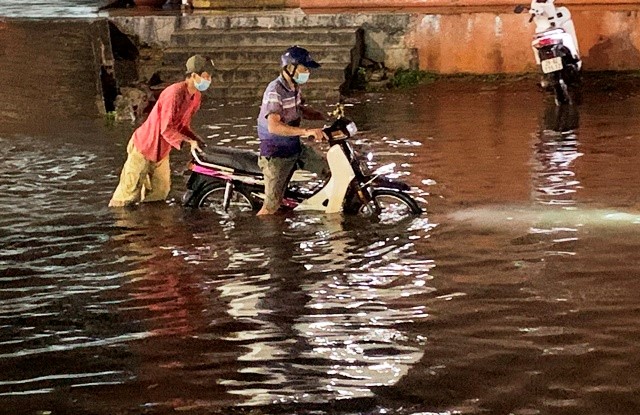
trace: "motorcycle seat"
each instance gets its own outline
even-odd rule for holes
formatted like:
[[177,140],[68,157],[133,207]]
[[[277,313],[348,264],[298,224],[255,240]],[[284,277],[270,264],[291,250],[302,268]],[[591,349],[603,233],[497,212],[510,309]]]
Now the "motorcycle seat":
[[565,30],[561,28],[553,28],[535,34],[534,38],[538,39],[538,38],[550,36],[557,35],[564,33],[565,33]]
[[203,153],[198,154],[201,162],[196,161],[196,163],[206,166],[209,164],[231,168],[238,172],[242,172],[260,176],[262,172],[258,165],[258,153],[251,150],[238,149],[221,146],[208,146]]

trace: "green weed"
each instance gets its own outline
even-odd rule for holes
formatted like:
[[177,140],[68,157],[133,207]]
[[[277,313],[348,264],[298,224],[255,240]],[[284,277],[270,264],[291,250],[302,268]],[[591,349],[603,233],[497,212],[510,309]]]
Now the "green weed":
[[389,84],[391,88],[406,88],[415,86],[421,84],[433,82],[438,78],[438,75],[434,73],[421,70],[404,69],[400,69],[396,70],[393,76],[390,80]]

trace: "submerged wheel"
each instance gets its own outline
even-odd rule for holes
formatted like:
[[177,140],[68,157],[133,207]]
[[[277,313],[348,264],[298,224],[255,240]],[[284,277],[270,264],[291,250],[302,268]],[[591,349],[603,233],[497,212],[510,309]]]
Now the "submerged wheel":
[[226,186],[224,185],[215,185],[206,188],[197,196],[195,205],[202,209],[207,209],[219,213],[234,213],[251,211],[256,209],[256,207],[252,201],[250,195],[243,189],[233,189],[228,208],[225,210],[223,205]]
[[[419,214],[422,210],[414,199],[410,196],[400,191],[387,189],[374,189],[372,194],[375,204],[373,201],[366,205],[361,205],[358,211],[359,215],[369,218],[374,218],[381,223],[393,223],[398,222],[406,218]],[[376,203],[379,208],[379,210],[376,209]]]

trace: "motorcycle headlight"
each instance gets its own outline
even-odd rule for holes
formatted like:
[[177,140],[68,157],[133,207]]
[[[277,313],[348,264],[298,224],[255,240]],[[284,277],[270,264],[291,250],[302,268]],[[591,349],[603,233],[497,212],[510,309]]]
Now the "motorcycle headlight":
[[359,161],[360,172],[361,171],[363,175],[367,176],[371,175],[371,170],[368,164],[368,162],[366,158],[364,158]]

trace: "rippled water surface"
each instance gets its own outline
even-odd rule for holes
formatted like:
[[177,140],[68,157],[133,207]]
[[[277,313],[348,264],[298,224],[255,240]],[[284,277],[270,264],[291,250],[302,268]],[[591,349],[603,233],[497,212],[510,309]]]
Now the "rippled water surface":
[[[399,176],[413,186],[428,212],[420,217],[388,227],[353,218],[306,213],[263,219],[248,214],[231,217],[183,209],[173,201],[183,192],[186,154],[174,153],[172,202],[126,210],[109,210],[106,205],[117,182],[131,125],[108,126],[98,116],[43,118],[47,99],[19,111],[34,122],[0,122],[0,413],[109,414],[228,413],[347,414],[633,414],[640,406],[638,372],[640,227],[638,166],[640,162],[640,98],[629,90],[588,90],[582,107],[555,110],[529,81],[501,84],[442,81],[403,92],[356,96],[347,110],[363,131],[358,144],[374,152],[377,163],[397,162]],[[255,103],[207,102],[194,125],[211,143],[256,149]]]
[[2,0],[0,3],[0,16],[13,17],[39,18],[50,17],[93,17],[97,16],[98,8],[111,3],[111,0]]

